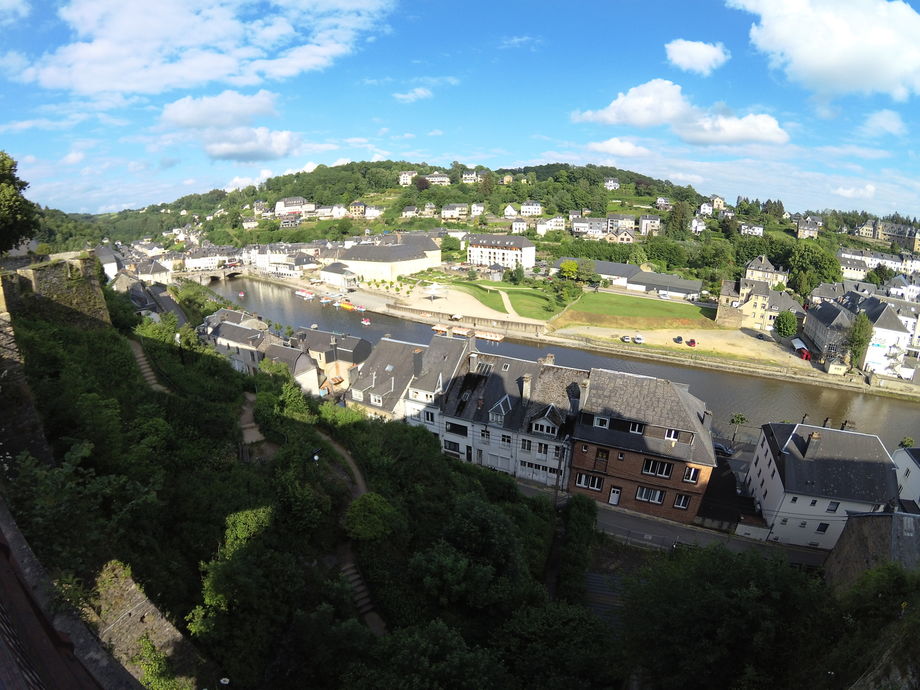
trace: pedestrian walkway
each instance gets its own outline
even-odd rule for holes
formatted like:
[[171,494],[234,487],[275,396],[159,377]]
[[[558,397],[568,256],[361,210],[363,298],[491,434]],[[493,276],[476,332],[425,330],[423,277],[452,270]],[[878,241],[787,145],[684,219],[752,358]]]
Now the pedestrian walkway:
[[520,317],[516,311],[513,307],[509,297],[505,291],[499,289],[499,293],[503,301],[503,305],[510,316],[514,317]]
[[254,419],[254,406],[256,399],[255,393],[250,392],[246,392],[244,396],[244,402],[240,416],[240,423],[243,439],[243,443],[248,444],[258,443],[265,440],[265,439]]
[[172,393],[169,389],[159,383],[154,372],[147,356],[143,349],[142,345],[134,339],[129,339],[128,342],[143,378],[150,388],[157,392],[166,393]]

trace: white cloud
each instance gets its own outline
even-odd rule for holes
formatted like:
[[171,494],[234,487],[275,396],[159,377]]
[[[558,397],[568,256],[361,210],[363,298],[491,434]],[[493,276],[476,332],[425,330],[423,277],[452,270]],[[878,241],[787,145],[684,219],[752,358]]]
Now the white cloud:
[[667,175],[668,179],[674,182],[681,182],[693,185],[699,185],[704,182],[704,178],[699,175],[691,173],[676,172],[672,172]]
[[442,130],[438,129],[433,129],[427,133],[427,136],[441,136],[445,133]]
[[431,98],[434,95],[430,89],[422,87],[416,87],[405,93],[394,93],[392,94],[395,99],[403,103],[411,103],[423,99]]
[[872,184],[868,183],[861,187],[838,187],[833,190],[832,193],[839,196],[850,199],[870,199],[874,197],[876,192],[876,187]]
[[455,86],[459,84],[460,80],[452,76],[424,76],[412,78],[412,82],[424,84],[426,86],[440,86],[442,85]]
[[726,0],[729,6],[758,15],[759,21],[750,27],[750,42],[768,57],[773,68],[783,70],[788,78],[820,94],[831,95],[849,93],[885,93],[897,100],[904,100],[912,93],[920,93],[920,52],[916,48],[916,38],[920,33],[920,15],[908,3],[897,0]]
[[317,163],[311,161],[306,163],[301,169],[288,169],[284,171],[283,175],[295,174],[300,172],[311,173],[318,167]]
[[529,48],[533,50],[542,43],[542,39],[538,37],[526,35],[519,36],[514,36],[503,38],[499,44],[499,49],[506,49]]
[[596,122],[606,124],[622,124],[643,127],[654,126],[672,122],[686,116],[691,109],[689,102],[684,98],[680,86],[670,81],[661,79],[654,79],[646,83],[631,88],[625,94],[621,92],[607,107],[594,111],[575,112],[572,117],[577,122]]
[[[8,51],[0,55],[0,70],[9,75],[16,75],[23,71],[28,66],[29,62],[24,54],[14,51]],[[1,26],[3,21],[0,21]]]
[[401,140],[414,139],[416,135],[409,132],[398,135],[392,135],[390,138],[394,140]]
[[271,160],[285,157],[297,152],[301,145],[300,136],[290,131],[273,131],[266,128],[237,127],[225,130],[216,130],[207,133],[204,149],[211,158],[224,160],[247,161]]
[[647,149],[630,142],[615,137],[604,141],[588,143],[586,147],[590,150],[617,156],[644,156],[652,153]]
[[683,39],[676,39],[665,45],[666,54],[670,63],[685,71],[695,72],[707,77],[715,69],[723,65],[730,58],[730,54],[722,43],[712,44],[696,41],[690,41]]
[[644,127],[667,125],[683,140],[689,143],[701,145],[733,145],[745,143],[762,143],[779,144],[788,142],[789,136],[771,115],[753,113],[740,117],[723,113],[708,112],[694,106],[685,98],[679,85],[664,79],[654,79],[618,95],[607,107],[599,110],[573,113],[572,119],[577,122],[593,122]]
[[197,98],[188,96],[168,104],[164,106],[161,119],[165,124],[188,128],[200,128],[229,127],[248,124],[256,117],[276,115],[275,102],[277,94],[264,90],[248,96],[233,90],[226,90],[218,95]]
[[156,3],[139,3],[120,0],[69,0],[57,12],[75,40],[39,57],[19,75],[20,80],[47,88],[93,94],[109,92],[155,94],[175,88],[194,88],[208,83],[255,84],[267,78],[281,79],[328,67],[334,60],[351,52],[365,33],[381,29],[381,21],[393,6],[393,0],[315,0],[306,3],[280,0],[270,5],[271,15],[252,0],[161,0]]
[[818,151],[827,155],[843,157],[850,157],[868,159],[879,159],[891,157],[891,152],[885,150],[852,145],[839,145],[837,146],[827,146],[819,147]]
[[336,167],[340,166],[345,165],[352,162],[351,159],[345,158],[340,158],[330,164],[330,167]]
[[904,136],[907,132],[907,128],[901,117],[897,112],[887,109],[883,109],[870,114],[860,128],[860,132],[865,136],[872,138],[876,138],[885,135]]
[[229,192],[235,190],[242,189],[249,186],[257,186],[272,176],[272,171],[269,169],[262,169],[257,177],[253,177],[237,176],[230,180],[224,187],[224,191]]
[[11,24],[26,17],[30,11],[30,4],[25,0],[0,0],[0,25]]
[[71,151],[62,158],[60,162],[64,165],[73,165],[83,161],[85,157],[85,153],[82,151]]

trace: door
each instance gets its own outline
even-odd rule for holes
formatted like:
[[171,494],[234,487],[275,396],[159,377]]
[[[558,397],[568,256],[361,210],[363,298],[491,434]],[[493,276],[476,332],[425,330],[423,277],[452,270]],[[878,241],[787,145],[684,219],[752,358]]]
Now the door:
[[621,488],[617,487],[611,487],[609,497],[609,504],[614,505],[618,505],[620,498]]
[[466,454],[465,452],[467,462],[472,462],[472,449],[470,446],[466,446]]

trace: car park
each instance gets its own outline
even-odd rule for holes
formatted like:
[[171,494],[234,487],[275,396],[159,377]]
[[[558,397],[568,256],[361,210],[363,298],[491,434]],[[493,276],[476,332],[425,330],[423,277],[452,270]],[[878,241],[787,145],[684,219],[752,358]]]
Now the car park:
[[634,343],[638,344],[642,344],[644,342],[644,338],[640,335],[636,335],[632,339]]
[[625,335],[621,337],[621,341],[625,343],[630,343],[632,339],[631,340],[631,336],[627,335]]

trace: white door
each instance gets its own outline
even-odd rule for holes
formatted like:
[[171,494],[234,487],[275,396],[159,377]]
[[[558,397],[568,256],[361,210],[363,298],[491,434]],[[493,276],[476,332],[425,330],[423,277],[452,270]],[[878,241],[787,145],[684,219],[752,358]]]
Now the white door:
[[610,491],[609,500],[609,504],[614,505],[618,505],[620,499],[621,489],[618,487],[611,487]]

